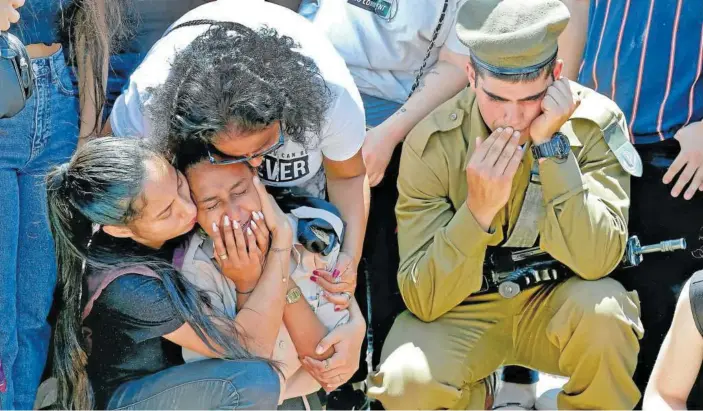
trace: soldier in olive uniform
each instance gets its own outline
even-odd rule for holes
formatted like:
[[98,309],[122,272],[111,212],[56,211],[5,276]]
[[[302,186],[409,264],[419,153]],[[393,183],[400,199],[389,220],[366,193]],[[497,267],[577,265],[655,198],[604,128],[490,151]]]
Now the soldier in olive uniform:
[[[632,380],[642,331],[637,294],[627,292],[617,281],[606,277],[622,260],[626,242],[630,174],[639,174],[642,163],[631,145],[622,112],[612,101],[561,76],[562,62],[556,59],[557,39],[569,20],[568,9],[558,0],[470,0],[461,8],[456,29],[460,40],[472,50],[467,72],[471,87],[436,109],[411,132],[404,145],[398,182],[399,198],[396,209],[401,263],[397,279],[408,310],[398,317],[385,343],[379,372],[370,378],[368,394],[389,409],[483,409],[487,394],[486,380],[500,365],[515,364],[571,378],[557,398],[559,408],[632,409],[641,395]],[[572,276],[566,281],[537,285],[507,299],[484,286],[483,263],[491,247],[526,247],[537,245],[566,266]]]

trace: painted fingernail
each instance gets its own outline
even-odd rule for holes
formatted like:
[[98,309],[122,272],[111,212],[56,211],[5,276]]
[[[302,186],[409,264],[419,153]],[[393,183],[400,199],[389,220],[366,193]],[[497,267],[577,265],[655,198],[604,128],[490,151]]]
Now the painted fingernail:
[[254,211],[253,213],[252,211],[252,216],[254,220],[258,220],[259,219],[258,215],[256,211]]
[[259,211],[258,213],[261,220],[264,220],[265,218],[265,217],[262,211]]
[[253,236],[253,232],[250,227],[247,227],[247,231],[246,229],[247,235],[252,236]]
[[342,309],[339,307],[335,307],[334,310],[336,312],[338,312]]
[[258,227],[254,221],[251,221],[251,226],[255,229],[259,228]]
[[225,214],[224,221],[224,225],[225,227],[229,227],[230,225],[230,221],[228,216],[226,215]]
[[337,269],[336,268],[333,272],[333,278],[337,278],[340,274],[340,271]]
[[233,219],[232,224],[235,229],[240,229],[240,227],[239,223],[235,220],[234,221]]
[[260,180],[258,176],[254,176],[253,178],[253,182],[256,184],[260,183]]
[[318,278],[319,277],[313,276],[311,276],[311,280],[314,282],[317,282]]
[[316,354],[320,355],[324,353],[324,349],[323,347],[318,345],[316,348]]
[[318,270],[314,270],[313,273],[314,275],[318,275],[319,277],[320,273]]
[[519,131],[515,131],[513,134],[513,138],[518,138],[520,137],[520,133]]
[[503,129],[504,128],[500,127],[496,129],[496,132],[501,133],[502,133]]
[[213,221],[212,226],[213,232],[217,233],[218,231],[219,233],[219,229],[216,223],[214,222]]

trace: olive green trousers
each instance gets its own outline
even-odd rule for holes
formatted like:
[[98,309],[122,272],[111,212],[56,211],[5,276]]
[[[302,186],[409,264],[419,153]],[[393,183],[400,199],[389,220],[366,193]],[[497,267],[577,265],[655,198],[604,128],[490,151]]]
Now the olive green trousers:
[[486,397],[485,379],[502,365],[520,365],[548,373],[570,377],[558,396],[559,409],[633,409],[641,394],[632,380],[643,330],[639,315],[639,300],[635,292],[628,292],[615,280],[606,278],[595,281],[586,281],[575,277],[561,283],[544,285],[526,290],[511,299],[506,299],[495,293],[474,296],[432,322],[423,322],[407,310],[397,318],[383,347],[381,363],[377,373],[369,378],[368,396],[379,399],[386,409],[483,409]]

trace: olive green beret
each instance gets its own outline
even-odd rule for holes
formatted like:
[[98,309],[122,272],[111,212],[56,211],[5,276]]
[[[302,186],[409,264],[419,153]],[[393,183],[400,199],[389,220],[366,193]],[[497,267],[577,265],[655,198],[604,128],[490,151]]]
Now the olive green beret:
[[566,6],[559,0],[467,0],[458,13],[456,29],[459,40],[469,48],[475,61],[489,71],[500,74],[522,74],[537,71],[552,59],[556,55],[558,37],[567,25],[570,15]]

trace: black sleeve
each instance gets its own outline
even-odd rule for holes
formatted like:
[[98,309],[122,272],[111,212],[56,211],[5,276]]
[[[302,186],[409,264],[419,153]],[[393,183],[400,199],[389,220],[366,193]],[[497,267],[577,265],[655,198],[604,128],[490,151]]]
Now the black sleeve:
[[104,313],[110,322],[137,343],[173,332],[183,325],[185,321],[175,307],[162,281],[158,279],[137,274],[127,274],[116,279],[108,285],[96,302]]
[[695,324],[702,337],[703,335],[703,271],[698,271],[690,279],[689,297],[690,301]]

